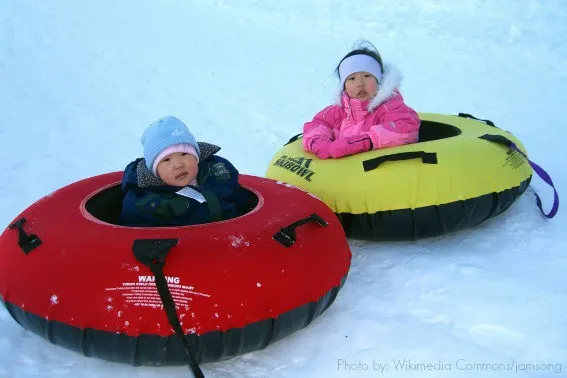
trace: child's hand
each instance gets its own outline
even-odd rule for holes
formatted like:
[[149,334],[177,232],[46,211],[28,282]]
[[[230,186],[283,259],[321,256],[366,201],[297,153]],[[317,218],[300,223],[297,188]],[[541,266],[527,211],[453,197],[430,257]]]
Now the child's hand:
[[329,150],[330,156],[334,158],[338,158],[359,153],[368,151],[373,149],[373,145],[371,139],[365,136],[357,136],[355,137],[351,137],[341,138],[337,139],[331,143]]
[[320,138],[311,143],[311,151],[320,159],[326,159],[330,158],[329,150],[332,142],[330,139],[326,139]]

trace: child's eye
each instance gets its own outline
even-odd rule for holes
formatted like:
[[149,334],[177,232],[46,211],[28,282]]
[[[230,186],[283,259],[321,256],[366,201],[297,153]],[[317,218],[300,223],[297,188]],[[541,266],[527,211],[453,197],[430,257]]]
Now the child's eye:
[[369,74],[365,74],[364,77],[370,77],[373,75]]
[[182,152],[181,156],[184,156],[188,154],[189,153],[186,153]]
[[163,159],[162,162],[167,162],[171,160],[169,159],[171,158],[167,157]]
[[351,80],[351,81],[356,79],[353,77],[349,77],[351,78],[347,78],[347,80]]

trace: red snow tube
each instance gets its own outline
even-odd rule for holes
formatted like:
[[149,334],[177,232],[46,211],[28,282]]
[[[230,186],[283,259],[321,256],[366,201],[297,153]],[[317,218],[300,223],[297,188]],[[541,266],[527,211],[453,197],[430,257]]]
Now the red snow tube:
[[240,183],[249,200],[240,210],[243,215],[231,220],[195,226],[139,228],[116,226],[122,195],[120,185],[122,172],[114,172],[79,181],[48,195],[25,210],[0,236],[0,292],[2,301],[13,318],[24,327],[46,338],[51,342],[93,357],[136,365],[179,365],[188,363],[182,339],[175,334],[156,286],[161,281],[151,267],[164,260],[162,271],[186,340],[198,362],[215,361],[260,349],[308,325],[332,304],[347,275],[351,254],[343,229],[333,212],[320,200],[297,188],[268,179],[241,174]]

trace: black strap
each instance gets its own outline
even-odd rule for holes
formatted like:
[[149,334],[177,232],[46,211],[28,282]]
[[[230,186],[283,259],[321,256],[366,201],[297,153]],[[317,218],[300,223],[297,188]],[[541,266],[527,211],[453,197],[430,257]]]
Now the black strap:
[[363,161],[363,167],[365,172],[373,170],[379,167],[383,163],[389,161],[393,161],[408,160],[412,159],[421,158],[423,164],[437,164],[437,156],[435,152],[415,151],[409,151],[411,152],[406,152],[388,155],[386,155]]
[[155,277],[155,283],[166,313],[169,322],[175,331],[181,342],[189,362],[189,366],[195,378],[205,378],[197,362],[180,324],[176,310],[174,301],[168,287],[167,281],[163,271],[167,254],[172,247],[178,244],[178,239],[139,239],[134,241],[132,249],[135,256],[140,262],[149,267]]
[[469,114],[463,113],[458,113],[458,116],[464,118],[468,118],[484,122],[485,123],[490,126],[496,127],[494,123],[492,121],[484,119],[480,119],[473,116]]
[[34,234],[27,234],[23,228],[26,221],[26,217],[23,217],[13,223],[9,227],[9,229],[18,229],[18,244],[22,250],[26,255],[43,243],[42,240]]
[[309,216],[305,218],[299,220],[293,223],[286,227],[280,229],[277,233],[273,235],[273,239],[275,240],[287,248],[291,247],[295,243],[296,239],[295,228],[305,224],[313,222],[318,224],[323,227],[327,227],[328,223],[321,217],[315,213],[314,213]]
[[299,139],[299,137],[303,135],[303,133],[299,133],[299,134],[293,136],[288,142],[284,144],[284,146],[294,142],[298,139]]
[[477,138],[497,143],[510,147],[514,144],[511,140],[506,137],[502,135],[494,134],[485,134]]
[[214,222],[222,220],[222,207],[217,195],[210,191],[203,191],[202,193],[206,200],[209,208],[211,218],[211,222]]

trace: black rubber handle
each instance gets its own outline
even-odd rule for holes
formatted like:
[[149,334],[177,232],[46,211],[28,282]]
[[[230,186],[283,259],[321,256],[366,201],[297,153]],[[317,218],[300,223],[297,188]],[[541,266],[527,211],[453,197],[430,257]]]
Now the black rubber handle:
[[134,254],[137,260],[143,264],[151,268],[157,262],[165,264],[165,259],[170,249],[178,244],[178,239],[138,239],[134,241],[132,248]]
[[481,139],[501,144],[511,148],[514,143],[509,139],[504,136],[500,135],[486,134],[483,135],[478,138]]
[[424,164],[437,164],[437,157],[436,153],[432,153],[421,151],[409,151],[411,152],[406,152],[382,156],[367,160],[363,161],[363,167],[365,172],[373,170],[379,167],[383,163],[389,161],[395,161],[408,160],[412,159],[421,158]]
[[300,134],[295,135],[291,138],[290,139],[287,143],[284,144],[284,146],[294,142],[298,139],[300,139],[298,138],[304,134],[302,133],[298,133]]
[[469,114],[463,113],[458,113],[458,116],[464,118],[468,118],[484,122],[485,123],[490,126],[495,127],[496,127],[495,125],[492,121],[485,119],[480,119],[473,116]]
[[284,228],[280,229],[280,231],[273,235],[273,239],[275,240],[287,248],[291,247],[296,241],[296,236],[295,229],[300,226],[309,223],[316,223],[323,227],[327,227],[328,223],[321,217],[314,213],[309,216],[295,222]]
[[10,225],[9,229],[18,229],[18,244],[22,250],[26,255],[43,243],[42,240],[34,234],[27,234],[23,228],[26,221],[25,216]]

